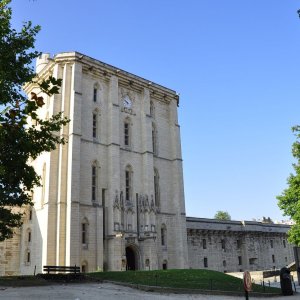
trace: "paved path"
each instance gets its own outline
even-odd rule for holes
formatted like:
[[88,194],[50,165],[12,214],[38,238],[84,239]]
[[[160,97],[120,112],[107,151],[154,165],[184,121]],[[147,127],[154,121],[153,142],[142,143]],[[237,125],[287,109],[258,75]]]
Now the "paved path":
[[[218,300],[245,299],[244,297],[223,296],[205,295],[188,295],[162,294],[145,292],[121,286],[105,283],[102,284],[90,283],[84,284],[54,285],[51,286],[35,287],[21,287],[17,288],[7,287],[8,288],[0,287],[0,299],[3,300],[68,300],[91,300],[95,299],[116,300],[174,300],[181,299],[209,300],[214,299]],[[250,297],[248,299],[263,300],[269,299],[280,300],[291,300],[300,299],[300,294],[287,297],[262,298]]]

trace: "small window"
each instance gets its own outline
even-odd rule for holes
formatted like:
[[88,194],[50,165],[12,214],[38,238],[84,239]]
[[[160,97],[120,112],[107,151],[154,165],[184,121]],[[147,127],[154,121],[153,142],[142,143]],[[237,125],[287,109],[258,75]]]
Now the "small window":
[[151,100],[150,105],[150,116],[153,117],[154,117],[154,104]]
[[125,199],[126,201],[130,201],[131,199],[131,192],[132,184],[131,171],[128,167],[125,171]]
[[270,240],[270,245],[272,249],[274,246],[273,240]]
[[275,255],[273,253],[272,258],[272,262],[275,263]]
[[82,223],[81,226],[82,240],[82,244],[85,245],[87,244],[87,223]]
[[286,240],[283,240],[283,247],[286,248]]
[[27,251],[26,262],[29,263],[31,262],[31,255],[30,251]]
[[160,191],[159,184],[159,174],[157,170],[158,169],[154,169],[154,198],[155,204],[158,208],[160,205],[160,194],[159,189]]
[[82,265],[81,270],[82,273],[86,273],[86,266],[84,265]]
[[204,257],[204,267],[207,268],[208,266],[208,261],[207,257]]
[[85,260],[84,262],[82,262],[81,268],[81,272],[84,273],[88,272],[88,268],[87,263]]
[[98,91],[97,87],[94,87],[93,92],[93,102],[97,102],[97,97]]
[[129,146],[130,144],[130,140],[129,129],[130,131],[129,127],[129,123],[125,122],[124,125],[124,144],[125,146]]
[[167,230],[165,225],[163,224],[161,228],[161,244],[162,246],[166,246],[166,236]]
[[151,260],[147,259],[145,261],[145,265],[148,269],[150,266],[150,261]]
[[95,113],[93,113],[92,130],[93,128],[93,137],[94,139],[97,138],[97,114]]
[[162,265],[163,269],[163,270],[167,270],[167,263],[166,259],[163,263],[163,267]]
[[225,240],[223,239],[222,238],[221,243],[222,249],[225,250]]
[[242,265],[242,256],[238,256],[238,265]]
[[29,231],[28,234],[28,242],[31,242],[31,231]]
[[240,249],[242,245],[242,244],[241,240],[237,240],[237,249]]
[[92,168],[92,200],[93,202],[96,201],[97,187],[97,169],[95,165],[93,165]]
[[156,155],[157,155],[158,150],[157,143],[157,132],[155,124],[153,122],[152,127],[152,142],[153,154]]
[[29,219],[31,222],[32,218],[32,209],[30,209],[29,212]]
[[203,249],[207,249],[207,246],[206,239],[203,239],[202,241],[203,245]]

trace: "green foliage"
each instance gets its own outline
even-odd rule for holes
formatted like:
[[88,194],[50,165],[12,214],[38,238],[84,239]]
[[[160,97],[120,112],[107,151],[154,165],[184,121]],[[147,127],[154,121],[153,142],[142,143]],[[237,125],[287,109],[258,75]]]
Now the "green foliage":
[[288,233],[288,238],[289,242],[294,244],[300,247],[300,126],[298,125],[291,128],[296,137],[296,141],[292,144],[292,154],[296,161],[293,165],[294,171],[296,173],[290,175],[287,180],[288,187],[283,191],[281,195],[277,196],[279,208],[283,210],[285,216],[290,216],[296,224],[292,226],[290,231]]
[[224,211],[217,211],[217,212],[214,217],[215,219],[222,220],[231,220],[231,217],[228,212]]
[[[41,54],[34,50],[35,37],[39,30],[39,26],[32,26],[31,22],[25,23],[19,33],[10,26],[12,10],[8,7],[10,0],[5,0],[0,2],[0,105],[3,109],[0,113],[0,233],[0,241],[12,237],[14,228],[22,226],[22,212],[21,208],[25,205],[32,205],[31,193],[34,187],[40,185],[40,179],[29,162],[43,152],[55,149],[56,145],[66,143],[65,139],[54,133],[59,132],[62,126],[67,124],[69,120],[60,113],[47,120],[40,119],[37,112],[44,104],[43,97],[38,97],[35,93],[31,93],[31,100],[22,92],[22,86],[28,82],[33,82],[36,75],[31,66],[34,59]],[[48,95],[52,95],[59,92],[61,80],[50,77],[46,80],[38,83],[42,91]],[[35,121],[36,126],[32,126],[28,123],[30,119]]]

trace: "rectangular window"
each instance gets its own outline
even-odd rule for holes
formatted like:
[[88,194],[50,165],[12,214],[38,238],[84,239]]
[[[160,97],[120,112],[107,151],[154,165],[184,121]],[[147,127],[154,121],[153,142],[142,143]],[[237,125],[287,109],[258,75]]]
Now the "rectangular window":
[[129,125],[128,123],[124,123],[124,142],[125,146],[129,146]]
[[241,240],[237,240],[237,249],[240,249],[242,245]]
[[31,232],[28,232],[28,242],[31,242]]
[[221,243],[222,249],[225,250],[225,240],[223,239],[222,238]]
[[270,245],[272,249],[274,247],[273,240],[270,240]]
[[93,101],[96,102],[97,102],[97,88],[94,88],[93,93]]
[[157,155],[157,135],[156,128],[154,124],[152,124],[152,140],[153,154],[156,155]]
[[125,182],[126,190],[125,199],[126,201],[130,201],[130,184],[131,186],[130,177],[130,173],[129,171],[125,171]]
[[242,256],[238,256],[238,264],[241,265],[242,265]]
[[203,249],[207,249],[207,246],[206,239],[204,239],[202,240],[203,244]]
[[207,257],[204,257],[204,267],[207,268],[208,266],[208,261]]
[[86,224],[84,223],[82,223],[82,244],[86,244]]
[[161,228],[161,245],[164,246],[166,245],[166,239],[165,241],[166,237],[166,232],[165,228]]
[[31,259],[31,256],[29,250],[27,253],[27,263],[30,263]]
[[96,201],[96,190],[97,184],[96,180],[97,182],[96,170],[96,166],[92,166],[92,201]]
[[286,240],[283,240],[283,247],[286,248]]
[[272,262],[275,263],[275,255],[273,253],[272,258]]
[[93,138],[96,138],[97,136],[97,115],[95,114],[93,114],[93,123],[92,121],[93,129]]

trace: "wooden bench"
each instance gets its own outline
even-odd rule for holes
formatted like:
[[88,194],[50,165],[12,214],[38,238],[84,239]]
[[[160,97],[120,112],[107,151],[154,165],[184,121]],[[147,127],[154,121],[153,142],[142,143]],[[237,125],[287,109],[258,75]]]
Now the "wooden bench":
[[80,274],[80,267],[75,265],[76,266],[52,266],[46,265],[48,266],[43,266],[43,271],[48,273],[46,274],[49,274],[51,272],[68,273]]

